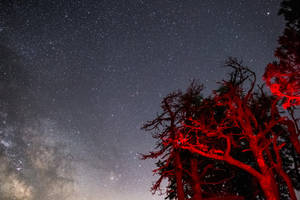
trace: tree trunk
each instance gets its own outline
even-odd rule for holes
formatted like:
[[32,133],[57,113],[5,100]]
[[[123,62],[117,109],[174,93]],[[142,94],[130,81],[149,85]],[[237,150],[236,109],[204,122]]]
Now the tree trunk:
[[256,155],[256,159],[262,175],[264,175],[259,178],[259,182],[262,189],[264,193],[267,200],[279,200],[279,193],[276,181],[274,177],[274,173],[272,172],[272,168],[269,167],[266,163],[264,159],[263,154],[262,152],[258,152]]
[[179,151],[175,152],[175,164],[176,162],[175,171],[176,169],[175,173],[177,188],[177,194],[178,200],[185,200],[185,198],[183,186],[182,179],[183,179],[182,174],[182,164],[180,158],[179,152],[177,152]]
[[274,179],[273,177],[269,176],[264,176],[259,182],[262,189],[264,193],[266,200],[279,200],[278,192],[275,191],[278,191],[276,184],[274,183],[272,179]]
[[198,170],[198,162],[196,158],[191,158],[191,174],[193,182],[193,200],[202,200],[202,196],[200,180]]

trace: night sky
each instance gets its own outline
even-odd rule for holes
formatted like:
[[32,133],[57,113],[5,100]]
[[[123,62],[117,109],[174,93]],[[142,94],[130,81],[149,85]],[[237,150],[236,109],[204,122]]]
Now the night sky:
[[280,0],[209,0],[205,1],[189,0],[106,0],[68,0],[18,1],[0,0],[0,45],[17,56],[28,82],[27,84],[19,83],[19,87],[30,93],[22,109],[32,111],[32,119],[37,119],[44,122],[45,129],[52,131],[47,136],[64,143],[72,155],[74,171],[73,175],[76,195],[73,200],[157,200],[164,199],[159,196],[154,196],[149,192],[152,182],[158,177],[153,177],[151,172],[154,167],[154,161],[140,161],[138,153],[146,153],[154,148],[155,142],[149,134],[139,129],[145,121],[153,119],[160,110],[160,102],[163,97],[174,90],[186,88],[192,79],[197,79],[205,85],[206,94],[216,87],[216,81],[222,80],[228,71],[222,67],[225,60],[230,56],[242,59],[260,78],[267,63],[274,60],[273,53],[277,45],[278,36],[283,32],[284,24],[283,18],[277,15],[280,4]]

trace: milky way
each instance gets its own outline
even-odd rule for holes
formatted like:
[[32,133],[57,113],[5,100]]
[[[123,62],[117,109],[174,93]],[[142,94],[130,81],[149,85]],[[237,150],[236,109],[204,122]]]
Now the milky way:
[[79,200],[138,200],[163,199],[163,197],[153,196],[149,191],[154,178],[151,171],[154,166],[154,161],[139,161],[139,153],[146,153],[154,147],[155,142],[150,136],[139,129],[146,120],[151,120],[160,109],[159,104],[163,96],[174,90],[186,88],[192,79],[196,79],[205,84],[207,93],[216,86],[215,82],[223,79],[227,70],[221,66],[229,55],[240,59],[261,77],[267,63],[274,60],[273,53],[276,46],[278,36],[282,33],[284,25],[283,19],[277,15],[280,4],[278,0],[244,0],[204,1],[190,0],[186,1],[176,0],[132,0],[128,1],[120,0],[76,0],[70,1],[50,0],[36,1],[32,0],[11,2],[5,0],[0,2],[0,44],[17,55],[28,77],[28,84],[20,87],[30,91],[31,96],[22,106],[27,110],[34,110],[34,118],[44,121],[51,121],[54,131],[51,136],[57,141],[63,142],[72,155],[74,170],[75,191],[79,195],[74,199]]

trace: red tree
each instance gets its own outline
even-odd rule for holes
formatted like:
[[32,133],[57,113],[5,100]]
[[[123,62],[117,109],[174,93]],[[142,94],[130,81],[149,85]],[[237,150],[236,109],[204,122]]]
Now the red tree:
[[[278,101],[274,98],[265,98],[264,94],[254,96],[253,90],[255,82],[255,75],[249,70],[243,67],[235,60],[231,59],[227,64],[235,69],[231,76],[230,81],[224,81],[221,93],[217,91],[212,98],[215,103],[215,107],[220,107],[224,108],[223,118],[217,119],[212,115],[200,116],[196,118],[190,118],[190,123],[184,125],[184,128],[180,129],[179,137],[177,141],[181,148],[211,159],[224,161],[231,165],[238,167],[255,177],[268,200],[275,200],[279,199],[279,194],[277,176],[285,182],[291,199],[296,200],[296,198],[292,182],[290,178],[284,170],[282,164],[280,150],[286,145],[281,140],[282,135],[287,133],[283,127],[287,120],[285,117],[281,117],[276,106]],[[250,152],[255,163],[251,164],[243,162],[237,157],[232,156],[234,152]],[[253,76],[250,89],[245,93],[243,89],[243,84],[246,80],[250,80]],[[209,107],[212,113],[217,109],[211,106],[212,104],[204,102],[201,107]],[[196,135],[186,134],[186,127],[196,133]],[[267,103],[272,106],[263,105]]]
[[283,35],[279,37],[279,47],[275,50],[275,55],[278,60],[274,62],[267,65],[263,78],[267,85],[270,89],[273,94],[278,97],[277,100],[278,101],[282,100],[282,105],[284,109],[287,109],[292,119],[287,119],[281,122],[288,127],[290,135],[290,139],[294,146],[298,154],[300,154],[299,128],[297,124],[299,120],[294,117],[294,109],[300,105],[300,13],[300,2],[297,0],[284,0],[281,4],[281,9],[279,10],[279,14],[284,16],[286,22],[286,26]]
[[300,105],[300,33],[292,28],[286,28],[283,36],[280,37],[279,42],[280,45],[275,52],[275,56],[279,59],[279,62],[274,62],[267,65],[263,78],[273,94],[279,97],[278,100],[283,98],[283,108],[287,109],[292,106]]
[[300,13],[300,4],[298,0],[283,0],[279,12],[280,15],[283,15],[286,21],[286,26],[283,35],[279,37],[279,46],[275,52],[275,56],[279,60],[267,65],[263,78],[273,94],[279,97],[279,99],[283,99],[283,107],[286,109],[290,107],[300,105]]
[[[220,191],[213,185],[222,185],[225,181],[229,181],[232,177],[223,173],[231,171],[224,167],[222,163],[218,163],[216,162],[183,149],[181,146],[182,129],[185,129],[184,134],[194,135],[193,130],[183,125],[188,124],[190,118],[194,118],[200,114],[199,106],[202,102],[201,92],[203,87],[193,82],[185,94],[179,91],[172,93],[163,99],[161,107],[163,112],[153,120],[146,123],[142,128],[148,131],[154,131],[153,137],[158,140],[157,148],[158,150],[142,156],[142,159],[155,158],[161,159],[157,163],[158,168],[152,171],[156,174],[160,175],[159,179],[154,184],[151,191],[155,192],[160,189],[160,186],[163,179],[168,180],[167,192],[167,198],[171,199],[175,198],[179,200],[191,199],[196,200],[208,199],[212,200],[223,199],[232,199],[241,200],[245,198],[231,194],[227,190],[223,192],[221,196],[217,196]],[[209,115],[210,110],[201,109],[202,114]],[[209,191],[204,191],[203,186],[205,186]],[[192,140],[195,141],[196,137]],[[206,177],[207,174],[209,178]]]
[[[150,121],[142,127],[144,130],[151,131],[155,131],[153,137],[158,139],[159,141],[157,146],[158,150],[145,155],[144,154],[142,159],[155,158],[160,158],[164,160],[157,164],[158,168],[152,171],[155,173],[160,174],[160,177],[152,187],[152,191],[155,192],[160,189],[160,186],[163,179],[175,179],[176,185],[176,195],[179,200],[185,200],[185,195],[183,183],[183,167],[182,160],[180,154],[182,150],[178,148],[178,144],[176,143],[177,137],[178,127],[180,127],[182,123],[185,119],[184,114],[184,107],[181,102],[182,92],[174,92],[163,99],[161,107],[163,111],[159,116],[152,121]],[[171,190],[166,191],[168,194],[174,192]],[[202,88],[198,88],[198,92],[200,93]]]
[[[295,180],[291,171],[299,172],[298,157],[293,154],[296,148],[292,137],[295,133],[295,122],[280,114],[278,107],[278,99],[273,96],[266,96],[261,86],[258,92],[254,91],[256,77],[254,73],[234,59],[230,59],[226,64],[233,68],[230,79],[222,83],[220,89],[214,92],[212,96],[203,99],[200,94],[202,87],[192,85],[184,95],[182,92],[172,93],[162,100],[163,113],[153,120],[147,123],[143,128],[147,130],[155,130],[154,136],[158,141],[158,151],[152,152],[142,158],[160,158],[158,168],[153,171],[161,176],[153,186],[153,191],[158,190],[163,179],[167,179],[169,183],[167,192],[168,198],[181,200],[190,199],[196,200],[207,199],[244,199],[236,189],[238,183],[235,179],[239,177],[242,170],[253,177],[253,184],[247,183],[252,187],[253,196],[261,195],[261,190],[267,200],[277,200],[286,193],[293,200],[297,200],[294,190]],[[218,175],[222,169],[234,175],[227,177]],[[250,87],[246,91],[247,86],[246,81],[250,81]],[[292,160],[292,164],[287,164],[287,160]],[[256,181],[261,188],[255,187]],[[219,188],[220,183],[224,186]],[[224,190],[220,194],[219,190]]]

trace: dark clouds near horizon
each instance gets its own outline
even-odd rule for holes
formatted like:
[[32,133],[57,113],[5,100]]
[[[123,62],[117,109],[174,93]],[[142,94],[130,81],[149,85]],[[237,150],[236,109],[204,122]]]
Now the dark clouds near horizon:
[[31,92],[32,102],[27,102],[21,105],[32,111],[36,117],[54,120],[60,130],[58,136],[69,142],[69,147],[78,161],[78,174],[76,179],[79,183],[82,197],[90,200],[99,199],[152,199],[149,189],[153,178],[151,174],[152,162],[138,161],[136,153],[150,151],[155,142],[149,134],[143,134],[140,128],[143,122],[152,118],[159,109],[159,103],[162,97],[173,90],[186,88],[190,80],[197,79],[205,85],[207,93],[216,87],[215,83],[225,77],[226,69],[221,68],[228,55],[241,59],[260,76],[268,62],[274,60],[273,53],[276,46],[278,36],[282,33],[284,25],[283,18],[276,15],[281,1],[269,0],[242,1],[228,0],[224,1],[168,0],[149,1],[145,0],[120,1],[114,0],[36,1],[15,1],[1,0],[0,5],[0,44],[17,56],[29,82],[25,87]]

